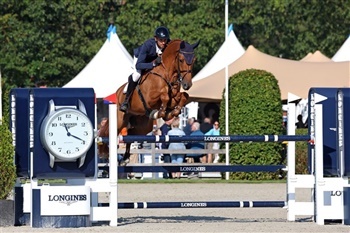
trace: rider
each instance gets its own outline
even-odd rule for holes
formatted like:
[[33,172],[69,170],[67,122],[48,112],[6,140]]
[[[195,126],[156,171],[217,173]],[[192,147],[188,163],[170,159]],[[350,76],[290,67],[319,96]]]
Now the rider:
[[160,64],[161,64],[161,56],[163,51],[166,46],[170,41],[170,34],[168,28],[161,26],[155,29],[154,38],[149,39],[142,44],[142,45],[134,50],[134,72],[129,76],[128,81],[126,96],[124,102],[121,104],[120,109],[121,111],[126,112],[129,106],[129,100],[132,94],[143,71],[152,69]]

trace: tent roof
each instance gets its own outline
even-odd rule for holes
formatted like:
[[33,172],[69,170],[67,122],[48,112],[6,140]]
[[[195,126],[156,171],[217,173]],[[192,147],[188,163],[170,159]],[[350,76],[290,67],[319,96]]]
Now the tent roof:
[[245,51],[244,49],[238,40],[233,30],[233,26],[231,25],[229,26],[227,38],[216,53],[206,65],[194,76],[193,81],[197,81],[201,79],[205,78],[209,76],[230,64],[236,60],[241,56],[243,55]]
[[93,87],[96,94],[96,98],[103,98],[115,92],[123,84],[127,82],[128,77],[132,72],[132,66],[133,60],[121,42],[116,32],[115,26],[113,26],[108,29],[108,38],[95,56],[81,72],[63,87]]
[[[249,46],[244,55],[228,66],[228,75],[230,77],[240,71],[252,68],[257,69],[265,70],[272,73],[278,81],[281,92],[281,99],[287,99],[289,92],[301,97],[302,98],[307,98],[309,89],[312,87],[350,87],[350,62],[304,62],[296,61],[274,57],[263,53],[259,51],[252,46]],[[209,77],[193,83],[193,85],[188,92],[191,101],[213,102],[217,102],[222,99],[222,95],[225,85],[225,70],[222,69]]]
[[300,61],[304,61],[310,58],[311,56],[312,58],[313,53],[309,52],[306,56],[301,59],[300,60]]
[[316,52],[312,54],[313,53],[307,53],[309,54],[299,61],[308,62],[331,62],[332,60],[323,54],[318,50]]
[[346,61],[350,61],[350,34],[347,39],[336,53],[332,58],[332,60],[337,62]]

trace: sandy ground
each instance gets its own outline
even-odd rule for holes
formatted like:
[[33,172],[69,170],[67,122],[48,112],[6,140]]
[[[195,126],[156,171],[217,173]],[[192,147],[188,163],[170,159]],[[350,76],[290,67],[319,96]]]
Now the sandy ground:
[[[15,227],[6,227],[0,228],[0,232],[94,232],[350,232],[350,226],[335,223],[324,225],[318,225],[312,221],[311,216],[302,216],[295,222],[290,222],[286,221],[287,211],[285,208],[214,208],[199,209],[194,208],[190,209],[126,209],[118,211],[118,227],[111,227],[107,225],[85,228],[56,228],[52,229],[38,228],[31,228],[27,226]],[[171,183],[169,184],[119,184],[118,197],[120,202],[140,202],[145,201],[150,202],[173,201],[278,201],[285,201],[286,189],[285,184],[206,184],[195,183],[187,184]],[[309,197],[309,190],[297,192],[297,200],[307,200]],[[100,199],[106,199],[107,194],[101,194]]]

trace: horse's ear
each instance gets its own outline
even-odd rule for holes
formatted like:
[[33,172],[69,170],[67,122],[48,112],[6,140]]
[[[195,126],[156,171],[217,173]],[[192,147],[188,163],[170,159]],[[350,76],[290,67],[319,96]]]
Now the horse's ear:
[[185,41],[181,41],[180,45],[180,49],[184,49],[186,46]]
[[200,40],[198,40],[195,44],[191,45],[193,49],[197,48],[200,42]]

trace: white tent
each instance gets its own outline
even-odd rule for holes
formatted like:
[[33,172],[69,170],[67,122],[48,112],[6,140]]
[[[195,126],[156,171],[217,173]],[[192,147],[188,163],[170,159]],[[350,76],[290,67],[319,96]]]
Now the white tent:
[[231,24],[228,30],[228,34],[227,39],[221,46],[214,56],[211,59],[194,77],[192,81],[195,82],[199,80],[207,77],[215,73],[233,62],[243,55],[245,51],[244,49],[238,40],[233,30],[233,28],[232,24]]
[[350,34],[347,39],[336,53],[332,58],[333,61],[337,62],[346,61],[350,61]]
[[115,92],[123,84],[127,82],[129,76],[132,72],[132,66],[133,60],[121,42],[116,32],[116,26],[110,26],[107,33],[107,40],[95,56],[81,72],[63,87],[93,87],[96,94],[96,98],[103,98]]

